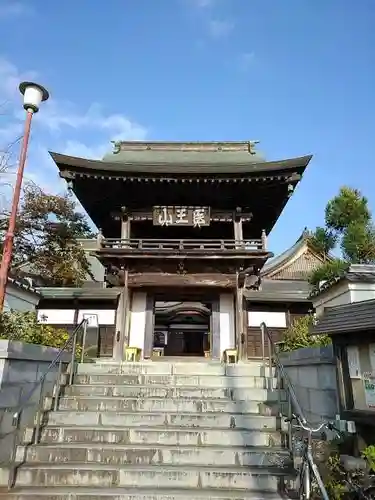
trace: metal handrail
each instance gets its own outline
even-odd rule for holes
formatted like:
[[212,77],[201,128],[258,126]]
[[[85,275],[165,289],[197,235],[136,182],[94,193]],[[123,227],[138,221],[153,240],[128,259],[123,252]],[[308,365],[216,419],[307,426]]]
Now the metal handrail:
[[[284,383],[288,394],[288,415],[286,421],[289,422],[288,431],[288,439],[289,449],[293,454],[293,439],[292,432],[293,428],[292,423],[296,416],[303,430],[309,431],[308,439],[311,440],[311,436],[314,430],[308,422],[299,403],[294,387],[279,357],[278,351],[266,324],[263,321],[260,326],[261,332],[262,354],[264,373],[266,376],[266,371],[267,359],[265,342],[267,337],[269,377],[271,391],[275,389],[272,382],[273,376],[272,369],[274,364],[276,368],[279,411],[281,417],[282,415],[280,396],[281,380]],[[313,472],[317,480],[318,486],[322,494],[322,498],[328,498],[326,490],[321,477],[315,463],[312,453],[309,453],[309,459],[314,468]]]
[[[300,419],[303,424],[307,424],[307,420],[305,417],[302,409],[298,401],[293,384],[292,383],[281,361],[274,342],[266,324],[264,322],[260,325],[262,336],[261,335],[262,349],[262,355],[264,370],[266,370],[265,341],[266,337],[268,342],[268,350],[269,372],[269,378],[272,379],[272,365],[274,361],[278,374],[285,384],[293,407],[294,407],[294,412]],[[270,388],[273,388],[272,383]]]
[[[8,489],[11,489],[14,485],[16,466],[16,459],[17,449],[19,445],[21,432],[24,431],[28,424],[26,422],[25,427],[21,426],[22,415],[32,396],[38,387],[40,388],[35,420],[35,427],[32,442],[33,445],[39,441],[42,416],[44,412],[44,384],[48,375],[54,367],[58,366],[56,377],[53,387],[53,410],[57,411],[61,387],[62,369],[64,364],[68,364],[68,384],[71,385],[74,377],[76,360],[76,350],[79,330],[86,329],[89,319],[85,317],[75,328],[41,377],[34,385],[21,401],[18,405],[17,411],[13,415],[12,423],[13,427],[12,431],[5,436],[14,435],[9,463],[9,468]],[[69,352],[71,355],[70,362],[66,363],[62,359],[63,354],[68,351],[71,345],[71,349]]]

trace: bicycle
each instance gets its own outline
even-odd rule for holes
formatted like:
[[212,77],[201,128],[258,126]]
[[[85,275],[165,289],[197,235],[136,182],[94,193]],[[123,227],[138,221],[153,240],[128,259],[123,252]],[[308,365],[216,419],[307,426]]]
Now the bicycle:
[[[297,427],[307,432],[307,436],[304,437],[303,444],[302,461],[298,476],[299,481],[298,484],[299,488],[298,490],[299,500],[310,500],[312,492],[312,477],[313,475],[319,488],[323,500],[329,500],[329,497],[318,469],[313,457],[312,435],[320,432],[325,429],[335,432],[339,437],[343,436],[342,432],[334,426],[333,422],[323,422],[316,427],[309,426],[306,421],[302,421],[300,417],[294,415],[284,421],[289,422],[297,421]],[[355,469],[345,464],[345,461],[340,459],[340,464],[341,468],[340,472],[343,476],[343,481],[346,488],[346,497],[355,500],[359,499],[364,500],[375,500],[375,475],[367,475],[367,484],[363,484],[359,479],[365,477],[365,471],[366,465],[360,469]]]
[[310,500],[312,492],[312,475],[314,477],[322,496],[323,500],[330,500],[317,466],[314,460],[313,456],[312,435],[316,433],[320,432],[324,429],[335,431],[341,434],[339,430],[335,428],[333,424],[329,422],[323,422],[316,427],[309,426],[306,421],[302,421],[298,416],[294,415],[284,421],[292,423],[293,421],[297,421],[297,427],[307,432],[307,436],[304,437],[303,444],[302,461],[298,476],[298,498],[301,500]]

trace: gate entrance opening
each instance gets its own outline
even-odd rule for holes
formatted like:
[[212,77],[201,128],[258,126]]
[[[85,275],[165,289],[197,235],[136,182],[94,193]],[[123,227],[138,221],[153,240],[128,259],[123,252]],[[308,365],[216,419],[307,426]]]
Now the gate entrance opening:
[[211,305],[203,302],[195,302],[155,301],[154,308],[154,337],[153,348],[163,349],[164,356],[183,356],[190,357],[209,356],[211,348],[211,341],[210,337],[211,329]]

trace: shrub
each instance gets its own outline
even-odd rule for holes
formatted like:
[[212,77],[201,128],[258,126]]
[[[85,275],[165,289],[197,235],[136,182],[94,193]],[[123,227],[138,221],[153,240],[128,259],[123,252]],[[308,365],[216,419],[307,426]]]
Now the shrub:
[[294,351],[295,350],[306,347],[315,347],[326,346],[331,343],[330,337],[326,335],[318,335],[320,336],[311,335],[310,331],[313,325],[314,319],[312,315],[307,315],[297,319],[296,319],[286,331],[280,344],[280,350],[284,352]]
[[29,312],[12,311],[8,312],[4,312],[0,314],[0,339],[9,339],[28,343],[48,346],[58,348],[63,347],[69,338],[69,334],[67,330],[55,328],[38,322],[37,316],[35,312]]

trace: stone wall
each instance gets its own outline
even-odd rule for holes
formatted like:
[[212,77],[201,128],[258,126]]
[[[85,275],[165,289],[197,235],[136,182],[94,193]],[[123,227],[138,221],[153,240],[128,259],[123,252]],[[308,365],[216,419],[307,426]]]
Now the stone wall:
[[295,389],[296,395],[307,420],[313,423],[323,420],[333,420],[338,412],[338,399],[335,362],[333,354],[332,345],[327,347],[305,348],[288,353],[281,353],[280,358]]
[[[40,386],[38,382],[58,353],[58,349],[6,340],[0,340],[0,463],[6,461],[9,457],[14,436],[12,422],[13,416],[33,389],[35,389],[27,403],[22,418],[21,425],[32,424],[34,420],[40,395]],[[52,395],[53,385],[56,379],[56,373],[59,367],[54,367],[47,375],[44,384],[43,395]],[[66,362],[70,360],[69,354],[64,354],[63,361]]]

